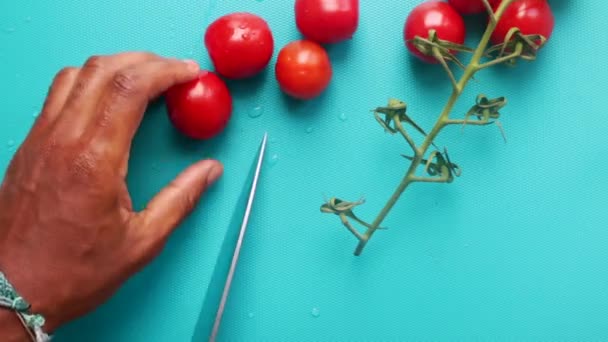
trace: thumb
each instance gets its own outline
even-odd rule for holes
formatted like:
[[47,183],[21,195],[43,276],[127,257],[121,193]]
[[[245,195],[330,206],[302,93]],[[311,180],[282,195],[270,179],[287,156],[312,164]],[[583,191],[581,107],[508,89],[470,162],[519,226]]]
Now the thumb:
[[185,170],[150,201],[146,209],[140,213],[145,223],[144,228],[147,234],[151,233],[157,237],[166,238],[182,221],[195,207],[205,190],[216,181],[223,174],[223,167],[219,162],[212,160],[204,160],[189,167]]

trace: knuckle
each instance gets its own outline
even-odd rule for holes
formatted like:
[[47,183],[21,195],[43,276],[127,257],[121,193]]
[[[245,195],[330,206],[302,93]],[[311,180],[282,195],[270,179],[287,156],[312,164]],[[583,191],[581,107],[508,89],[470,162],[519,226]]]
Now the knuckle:
[[143,51],[137,51],[132,53],[134,57],[137,57],[143,60],[151,60],[161,58],[156,54],[151,52]]
[[58,72],[53,83],[60,83],[75,76],[78,72],[78,69],[74,67],[65,67]]
[[120,96],[128,97],[136,94],[141,91],[141,85],[139,81],[139,78],[135,72],[129,69],[117,72],[114,76],[112,80],[112,87],[114,92]]
[[89,70],[96,70],[102,68],[105,63],[105,58],[101,56],[90,56],[86,61],[83,67]]

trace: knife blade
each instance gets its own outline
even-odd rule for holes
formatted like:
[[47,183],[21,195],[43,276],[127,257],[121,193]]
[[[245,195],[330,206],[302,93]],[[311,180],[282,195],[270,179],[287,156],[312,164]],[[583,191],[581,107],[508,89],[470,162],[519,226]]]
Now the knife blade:
[[227,230],[207,291],[192,339],[193,342],[209,341],[214,342],[217,337],[235,273],[253,205],[264,158],[267,141],[267,133],[265,133],[247,178],[246,184],[235,208],[234,215]]

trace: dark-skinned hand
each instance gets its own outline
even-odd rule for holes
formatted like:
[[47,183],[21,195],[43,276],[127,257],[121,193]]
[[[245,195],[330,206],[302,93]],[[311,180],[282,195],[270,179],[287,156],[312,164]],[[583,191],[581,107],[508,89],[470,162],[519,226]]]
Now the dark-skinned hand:
[[[66,68],[59,72],[53,82],[41,113],[9,165],[0,189],[0,269],[23,297],[32,305],[31,311],[46,316],[45,332],[52,333],[60,326],[93,310],[112,296],[126,280],[159,254],[171,233],[194,208],[205,189],[219,178],[223,171],[222,164],[213,160],[204,160],[186,169],[139,212],[134,212],[125,181],[131,144],[148,104],[171,86],[196,78],[200,70],[195,62],[163,58],[149,53],[131,52],[114,55],[92,57],[81,67]],[[14,313],[0,308],[0,341],[27,341],[27,335]]]

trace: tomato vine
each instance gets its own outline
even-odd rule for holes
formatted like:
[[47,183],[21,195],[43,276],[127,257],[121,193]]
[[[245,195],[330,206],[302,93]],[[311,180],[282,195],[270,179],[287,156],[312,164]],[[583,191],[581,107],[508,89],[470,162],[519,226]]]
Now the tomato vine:
[[[534,60],[539,50],[545,45],[553,28],[553,18],[549,9],[548,16],[549,25],[539,29],[543,32],[536,32],[529,27],[522,29],[516,26],[504,28],[513,18],[505,18],[505,13],[512,12],[511,5],[516,6],[527,1],[541,3],[547,0],[511,0],[495,1],[481,0],[488,13],[489,19],[486,29],[476,48],[470,49],[456,42],[441,39],[441,35],[434,29],[430,29],[427,36],[407,37],[408,48],[414,46],[417,50],[412,52],[419,57],[433,58],[444,68],[453,87],[452,92],[432,129],[427,134],[407,113],[407,106],[405,102],[395,99],[390,99],[387,105],[372,110],[377,121],[388,133],[400,135],[412,150],[413,156],[403,156],[410,161],[410,165],[401,181],[385,205],[371,223],[366,222],[355,214],[355,209],[365,202],[361,200],[351,202],[333,197],[321,206],[321,212],[337,215],[342,223],[359,241],[354,253],[359,256],[377,230],[382,229],[381,225],[406,189],[413,183],[452,183],[455,177],[460,176],[461,170],[459,166],[451,161],[446,148],[440,150],[435,144],[435,139],[445,127],[456,125],[467,125],[484,126],[492,124],[499,124],[500,112],[507,102],[506,97],[488,98],[484,94],[479,94],[474,104],[461,120],[449,117],[453,108],[468,83],[478,71],[500,64],[513,65],[517,59]],[[501,30],[505,30],[504,40],[498,44],[489,47],[497,27]],[[418,145],[408,132],[410,128],[422,133],[426,138]],[[458,52],[473,53],[467,66],[460,62],[456,56]],[[453,63],[464,70],[462,76],[457,80],[448,63]],[[416,176],[420,167],[424,168],[426,176]],[[362,233],[352,224],[357,223],[365,228]],[[548,4],[542,4],[548,10]]]

